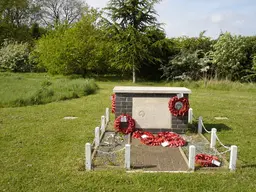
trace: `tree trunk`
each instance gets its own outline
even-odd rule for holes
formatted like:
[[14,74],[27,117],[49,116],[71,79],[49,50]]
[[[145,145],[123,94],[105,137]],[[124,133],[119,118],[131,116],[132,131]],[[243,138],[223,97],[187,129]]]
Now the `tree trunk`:
[[215,72],[215,80],[218,80],[218,69],[216,69]]
[[135,66],[133,64],[133,83],[136,83],[136,75]]

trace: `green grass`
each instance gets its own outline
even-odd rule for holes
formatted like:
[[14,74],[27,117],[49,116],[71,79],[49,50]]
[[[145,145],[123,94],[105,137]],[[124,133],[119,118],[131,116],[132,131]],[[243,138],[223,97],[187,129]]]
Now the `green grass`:
[[[110,96],[115,85],[133,85],[129,82],[97,82],[100,90],[95,94],[77,99],[55,102],[43,105],[9,108],[0,108],[0,191],[100,191],[215,191],[255,191],[256,169],[256,132],[255,127],[256,105],[256,99],[255,84],[240,85],[230,83],[231,89],[225,90],[221,83],[214,88],[201,86],[196,86],[192,83],[185,85],[193,91],[190,102],[196,116],[202,115],[207,128],[217,127],[219,137],[224,144],[234,144],[238,146],[239,154],[238,168],[235,173],[225,172],[202,173],[198,172],[190,174],[177,174],[157,173],[153,174],[143,173],[134,174],[116,170],[110,171],[87,172],[83,171],[84,163],[84,143],[93,141],[94,128],[100,124],[100,116],[104,114],[105,108],[110,106]],[[159,84],[153,83],[140,83],[140,84],[157,86],[170,85],[163,83]],[[71,120],[63,120],[64,116],[75,116],[79,119]],[[214,116],[225,116],[230,120],[215,120]],[[38,74],[30,74],[23,77],[38,78]],[[175,82],[176,87],[181,85]]]
[[62,77],[52,77],[45,74],[22,74],[4,73],[0,73],[0,82],[1,86],[0,93],[0,107],[12,107],[33,105],[44,104],[49,103],[55,101],[65,100],[75,98],[77,98],[97,92],[97,86],[94,80],[90,79],[70,79]]

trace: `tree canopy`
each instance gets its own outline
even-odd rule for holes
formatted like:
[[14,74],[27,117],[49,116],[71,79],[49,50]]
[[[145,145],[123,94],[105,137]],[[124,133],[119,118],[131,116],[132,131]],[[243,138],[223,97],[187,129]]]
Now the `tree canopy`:
[[256,82],[256,36],[245,36],[235,35],[227,32],[221,33],[216,40],[206,36],[206,31],[201,31],[197,37],[188,37],[184,36],[168,38],[157,19],[156,5],[162,1],[158,0],[109,0],[106,8],[99,10],[91,9],[83,0],[0,0],[0,71],[24,72],[33,71],[46,71],[53,74],[60,74],[69,75],[73,74],[90,75],[133,76],[133,82],[137,80],[176,80],[225,79],[244,82]]
[[133,71],[133,82],[136,83],[136,76],[135,72],[139,69],[143,62],[147,58],[152,60],[152,56],[149,50],[150,44],[152,43],[145,33],[146,29],[149,27],[156,27],[160,25],[157,23],[156,12],[153,6],[157,3],[161,1],[158,0],[110,0],[105,10],[107,10],[107,14],[111,19],[110,23],[110,27],[115,28],[114,32],[115,40],[118,44],[117,48],[115,49],[118,56],[113,60],[113,64],[120,68]]

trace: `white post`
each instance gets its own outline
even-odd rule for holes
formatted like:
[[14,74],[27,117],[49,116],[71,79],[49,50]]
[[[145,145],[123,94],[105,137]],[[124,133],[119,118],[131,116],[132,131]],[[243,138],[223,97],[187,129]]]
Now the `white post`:
[[217,129],[216,128],[212,128],[211,131],[211,139],[210,148],[214,148],[216,144],[216,139]]
[[194,145],[190,145],[189,148],[189,169],[194,170],[195,168],[195,155],[196,149]]
[[106,108],[106,115],[105,113],[106,119],[106,125],[108,123],[110,119],[109,116],[109,108]]
[[88,171],[90,171],[92,166],[91,165],[91,160],[92,162],[91,155],[91,144],[90,143],[86,143],[85,148],[85,169]]
[[193,118],[193,109],[191,107],[188,112],[188,123],[190,123],[191,125]]
[[132,163],[130,163],[131,149],[131,145],[130,144],[126,144],[125,147],[125,168],[129,170],[130,168],[130,164]]
[[105,116],[102,116],[101,119],[101,132],[104,133],[105,131],[105,119],[106,121]]
[[198,120],[198,133],[201,134],[202,132],[202,122],[203,118],[201,115]]
[[100,129],[101,128],[97,127],[95,129],[95,147],[99,146],[100,142]]
[[233,171],[236,169],[237,153],[237,146],[233,145],[231,146],[230,159],[229,168],[232,172]]

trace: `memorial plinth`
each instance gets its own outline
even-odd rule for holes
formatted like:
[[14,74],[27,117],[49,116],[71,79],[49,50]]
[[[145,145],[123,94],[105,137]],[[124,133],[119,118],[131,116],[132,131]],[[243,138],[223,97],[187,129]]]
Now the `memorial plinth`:
[[192,90],[182,87],[148,87],[126,86],[117,86],[112,90],[116,95],[116,109],[115,114],[116,118],[122,114],[127,114],[131,116],[135,120],[136,124],[136,128],[142,129],[146,131],[156,132],[165,131],[171,131],[179,133],[184,133],[186,130],[188,122],[188,116],[187,112],[184,116],[173,116],[170,112],[168,107],[168,103],[171,98],[178,95],[183,97],[188,98]]

